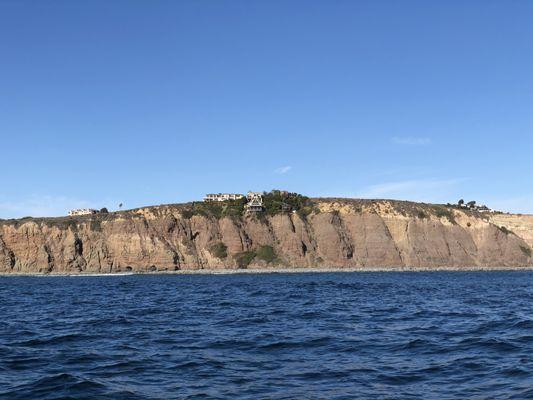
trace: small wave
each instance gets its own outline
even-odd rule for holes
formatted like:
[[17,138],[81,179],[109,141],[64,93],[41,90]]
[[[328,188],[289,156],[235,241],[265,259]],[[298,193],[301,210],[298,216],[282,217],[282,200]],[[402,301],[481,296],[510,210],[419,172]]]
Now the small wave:
[[316,347],[324,346],[330,343],[331,339],[330,337],[326,337],[320,338],[300,341],[278,341],[258,346],[261,350],[277,350],[290,349],[301,348],[310,349]]
[[59,335],[41,338],[37,338],[16,342],[13,343],[14,346],[31,347],[35,347],[53,345],[63,345],[67,343],[80,341],[85,339],[87,340],[94,339],[94,337],[88,334],[74,333],[68,333],[70,334]]
[[416,339],[412,339],[402,343],[392,345],[390,348],[393,351],[400,351],[407,350],[411,351],[421,349],[419,350],[429,351],[436,347],[439,350],[443,350],[443,346],[436,345],[430,341],[425,339],[417,338]]
[[512,367],[504,369],[499,372],[499,374],[506,376],[513,377],[524,377],[531,376],[533,375],[531,371],[525,368],[522,368],[514,366],[516,367]]
[[459,347],[471,349],[478,348],[482,348],[487,350],[491,350],[501,352],[519,351],[522,349],[520,347],[513,344],[508,341],[495,338],[483,339],[485,338],[468,338],[459,342],[458,345]]
[[523,320],[515,322],[512,326],[512,328],[517,329],[533,329],[533,320]]
[[428,379],[428,375],[418,374],[414,374],[407,373],[403,374],[380,374],[376,377],[381,383],[385,383],[393,385],[401,385],[414,384],[412,383],[423,381]]
[[0,395],[15,399],[37,398],[42,399],[52,399],[82,396],[86,396],[91,393],[93,394],[103,394],[106,390],[106,386],[100,383],[73,375],[68,373],[61,373],[38,378],[38,379],[11,388],[0,394]]

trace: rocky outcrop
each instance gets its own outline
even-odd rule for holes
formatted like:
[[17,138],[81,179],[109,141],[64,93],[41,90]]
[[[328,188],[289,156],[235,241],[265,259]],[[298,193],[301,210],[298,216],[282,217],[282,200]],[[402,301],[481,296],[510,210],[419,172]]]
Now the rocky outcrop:
[[[257,215],[218,218],[210,216],[187,213],[182,205],[159,206],[102,215],[90,216],[0,221],[0,273],[107,273],[133,271],[137,272],[237,268],[239,256],[245,253],[251,258],[248,268],[301,267],[370,268],[465,268],[469,267],[498,268],[532,267],[533,216],[502,216],[497,222],[481,215],[443,206],[391,201],[370,201],[339,199],[315,199],[312,213],[288,213],[271,216]],[[268,262],[252,255],[263,246],[273,249],[277,259]],[[224,255],[214,253],[212,249],[217,243],[227,249]]]

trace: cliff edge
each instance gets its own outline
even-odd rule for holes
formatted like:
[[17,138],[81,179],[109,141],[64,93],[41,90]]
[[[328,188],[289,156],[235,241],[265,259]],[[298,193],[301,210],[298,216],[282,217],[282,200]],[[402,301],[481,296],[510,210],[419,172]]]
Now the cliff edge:
[[0,273],[101,273],[250,268],[258,269],[277,268],[477,268],[510,268],[533,267],[533,216],[507,215],[485,215],[448,206],[384,200],[326,199],[312,199],[303,210],[274,213],[240,214],[203,208],[198,204],[164,205],[106,214],[55,218],[33,218],[0,221]]

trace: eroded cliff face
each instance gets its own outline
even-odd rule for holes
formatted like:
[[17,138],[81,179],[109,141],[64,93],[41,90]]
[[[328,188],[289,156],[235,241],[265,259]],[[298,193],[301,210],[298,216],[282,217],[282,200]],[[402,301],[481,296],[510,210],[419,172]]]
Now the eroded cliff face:
[[524,215],[502,214],[490,214],[490,222],[491,222],[498,226],[502,226],[508,229],[519,236],[526,241],[529,245],[533,247],[533,215]]
[[[262,246],[271,246],[278,258],[269,264],[256,256],[247,268],[295,267],[329,267],[392,268],[411,267],[444,268],[479,267],[488,268],[516,268],[533,266],[531,254],[531,231],[527,228],[515,233],[500,228],[485,218],[450,208],[448,216],[435,215],[424,206],[410,203],[416,214],[403,212],[394,201],[353,202],[348,199],[316,200],[315,211],[306,216],[293,213],[265,216],[248,215],[241,218],[217,218],[199,215],[186,215],[181,206],[160,206],[110,214],[103,217],[88,217],[36,219],[0,222],[0,273],[107,273],[133,271],[161,271],[238,268],[238,254],[256,250]],[[227,257],[218,258],[213,252],[213,245],[223,243],[227,249]]]

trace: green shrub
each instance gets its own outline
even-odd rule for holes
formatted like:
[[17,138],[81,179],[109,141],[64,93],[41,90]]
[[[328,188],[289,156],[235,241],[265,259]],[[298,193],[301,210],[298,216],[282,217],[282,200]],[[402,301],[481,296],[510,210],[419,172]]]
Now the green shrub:
[[217,258],[221,259],[225,259],[227,256],[227,247],[224,243],[220,242],[217,242],[210,246],[209,250],[211,254]]
[[456,221],[454,216],[453,211],[450,210],[443,206],[438,206],[434,208],[435,215],[439,218],[447,218],[452,224],[456,224]]
[[267,214],[274,215],[284,212],[284,209],[288,209],[292,211],[298,211],[310,203],[309,198],[300,194],[277,190],[273,190],[263,194],[263,205]]
[[428,217],[428,216],[424,211],[420,210],[417,213],[417,217],[420,219],[427,219]]
[[256,254],[257,258],[258,258],[268,263],[271,263],[277,260],[277,256],[272,246],[264,245],[266,246],[262,246],[257,250]]
[[193,215],[198,215],[206,217],[214,217],[218,219],[222,217],[222,207],[220,203],[202,202],[200,203],[194,203],[192,209]]
[[309,205],[310,206],[305,206],[303,207],[299,210],[297,212],[300,217],[304,219],[308,217],[309,215],[313,213],[317,214],[320,213],[320,210],[316,207]]
[[90,228],[92,231],[101,232],[102,230],[101,224],[100,220],[96,219],[91,219],[89,223]]
[[244,207],[247,201],[245,198],[237,200],[232,201],[214,202],[197,202],[193,203],[190,211],[191,215],[199,215],[207,217],[214,217],[218,219],[225,217],[241,217],[244,211]]
[[243,215],[247,201],[245,198],[233,201],[229,201],[223,202],[222,215],[224,217],[240,217]]
[[234,257],[236,261],[239,268],[243,269],[248,267],[253,260],[257,254],[253,251],[244,251],[246,252],[237,253]]
[[192,210],[186,209],[181,212],[182,217],[186,219],[191,219],[194,214]]

